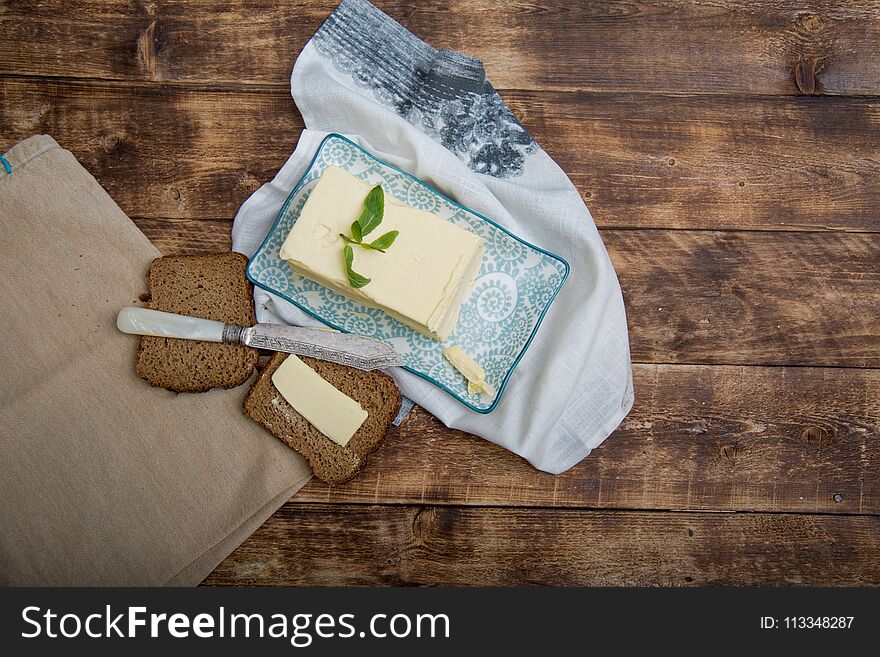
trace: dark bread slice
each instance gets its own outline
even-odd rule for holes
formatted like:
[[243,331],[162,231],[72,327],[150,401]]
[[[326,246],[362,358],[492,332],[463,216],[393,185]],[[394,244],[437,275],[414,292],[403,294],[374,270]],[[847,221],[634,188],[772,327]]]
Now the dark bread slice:
[[366,456],[378,446],[399,410],[402,397],[392,378],[378,371],[367,372],[325,361],[301,357],[312,369],[342,392],[360,403],[368,413],[367,418],[345,448],[324,435],[293,409],[273,385],[271,377],[288,355],[276,352],[270,359],[245,397],[243,404],[244,412],[275,436],[305,457],[318,478],[328,483],[342,483],[354,477],[366,462]]
[[[150,295],[149,308],[174,313],[250,326],[255,323],[252,287],[245,274],[248,258],[240,253],[225,252],[213,254],[157,257],[151,264],[147,273]],[[242,384],[251,376],[259,358],[259,350],[240,345],[142,336],[136,360],[137,374],[152,385],[180,392],[202,392],[214,388],[231,388]]]

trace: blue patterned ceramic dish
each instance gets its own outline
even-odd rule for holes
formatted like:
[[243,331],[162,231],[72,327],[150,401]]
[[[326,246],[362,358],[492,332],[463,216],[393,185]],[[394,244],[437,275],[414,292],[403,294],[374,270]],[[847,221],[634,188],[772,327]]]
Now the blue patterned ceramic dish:
[[[475,411],[488,414],[495,408],[515,367],[527,349],[548,309],[567,277],[570,267],[563,259],[525,242],[488,219],[454,202],[411,175],[376,158],[343,136],[331,133],[322,142],[305,174],[289,195],[265,240],[248,265],[247,276],[254,284],[291,302],[327,325],[342,331],[385,340],[402,355],[407,370],[435,384]],[[279,254],[280,247],[299,216],[305,202],[323,170],[332,164],[372,184],[381,184],[385,191],[411,206],[432,212],[482,237],[486,247],[480,272],[461,309],[460,319],[455,330],[445,343],[435,341],[398,322],[382,311],[361,305],[293,272]],[[468,393],[466,381],[443,356],[443,349],[450,344],[457,344],[485,369],[487,382],[496,390],[494,397]]]

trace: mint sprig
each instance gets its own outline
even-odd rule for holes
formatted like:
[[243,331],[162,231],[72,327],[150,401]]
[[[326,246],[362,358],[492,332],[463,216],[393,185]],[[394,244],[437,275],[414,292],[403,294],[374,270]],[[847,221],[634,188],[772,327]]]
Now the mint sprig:
[[369,243],[358,240],[356,235],[351,238],[341,233],[340,236],[347,244],[356,244],[366,249],[375,250],[384,253],[394,242],[399,234],[398,230],[393,230],[384,234],[375,240]]
[[340,237],[346,242],[343,250],[347,274],[352,287],[360,288],[369,283],[370,279],[359,274],[352,269],[353,261],[353,253],[352,244],[356,244],[368,250],[373,250],[383,253],[393,244],[400,232],[396,230],[389,231],[371,242],[364,242],[364,237],[374,230],[382,221],[384,214],[384,192],[381,185],[375,185],[367,195],[364,202],[364,208],[356,221],[351,224],[351,236],[340,233]]

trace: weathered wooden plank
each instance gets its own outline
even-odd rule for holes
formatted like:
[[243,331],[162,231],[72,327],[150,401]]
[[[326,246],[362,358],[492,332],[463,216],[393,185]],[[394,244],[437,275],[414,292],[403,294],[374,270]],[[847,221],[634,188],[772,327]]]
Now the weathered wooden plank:
[[[798,365],[880,367],[880,238],[875,234],[851,234],[630,230],[602,230],[602,235],[620,279],[628,312],[632,354],[636,362],[763,365]],[[137,223],[162,251],[205,250],[228,247],[229,226],[224,222],[142,220]]]
[[287,505],[275,514],[204,581],[211,585],[632,585],[696,586],[713,585],[799,585],[854,586],[880,584],[880,517],[767,514],[715,514],[652,512],[604,512],[560,510],[401,506]]
[[562,94],[510,92],[507,96],[512,109],[571,177],[600,227],[710,228],[880,230],[880,102],[856,100],[702,97],[647,97],[637,94]]
[[[617,227],[880,230],[880,159],[880,102],[876,99],[804,99],[699,97],[513,92],[507,97],[514,110],[578,186],[599,227]],[[271,178],[292,151],[303,124],[288,94],[282,90],[197,91],[163,86],[0,79],[0,132],[6,145],[36,132],[48,132],[72,150],[131,216],[228,219],[259,184]]]
[[294,497],[294,502],[381,503],[564,507],[623,509],[691,509],[880,514],[880,370],[650,365],[634,366],[635,408],[615,433],[579,465],[557,477],[536,471],[525,461],[481,439],[448,429],[422,409],[415,410],[400,429],[393,430],[357,477],[343,486],[329,486],[314,479]]
[[130,216],[209,217],[232,218],[239,205],[264,181],[271,179],[293,149],[303,125],[288,94],[250,90],[243,93],[182,91],[151,85],[129,86],[83,83],[71,84],[0,79],[0,134],[4,139],[3,149],[20,139],[35,133],[48,133],[73,153]]
[[686,231],[603,231],[603,236],[621,282],[629,318],[632,349],[636,360],[647,362],[788,365],[830,365],[860,367],[880,367],[880,236],[873,234],[846,234]]
[[[733,0],[722,2],[675,0],[612,1],[581,3],[558,0],[538,3],[485,0],[376,0],[376,4],[433,45],[459,49],[483,58],[492,81],[498,88],[573,89],[675,92],[779,94],[811,93],[876,95],[880,86],[880,6],[875,2],[840,2]],[[260,83],[286,86],[293,59],[337,2],[330,0],[297,1],[249,0],[146,2],[129,0],[25,0],[0,3],[0,73],[239,84]]]
[[136,225],[164,255],[191,254],[203,254],[231,250],[231,221],[218,221],[171,219],[133,218]]

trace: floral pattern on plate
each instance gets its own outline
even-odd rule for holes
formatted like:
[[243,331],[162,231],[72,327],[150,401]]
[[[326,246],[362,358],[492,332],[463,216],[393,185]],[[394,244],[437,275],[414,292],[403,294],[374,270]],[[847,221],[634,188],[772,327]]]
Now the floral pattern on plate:
[[[407,173],[381,161],[341,135],[331,134],[324,139],[307,171],[288,197],[268,235],[248,266],[248,278],[255,284],[286,299],[329,326],[347,332],[385,340],[403,356],[406,369],[437,385],[476,412],[487,413],[495,408],[514,369],[528,347],[550,305],[566,279],[570,267],[564,260],[514,236],[490,220],[455,203]],[[430,211],[451,222],[479,235],[484,241],[485,251],[480,272],[462,305],[460,319],[453,334],[443,343],[426,337],[395,320],[381,310],[363,306],[293,272],[279,254],[281,246],[300,214],[303,206],[323,170],[332,164],[372,184],[382,184],[385,192],[412,206]],[[457,344],[484,368],[487,382],[496,390],[494,396],[468,393],[466,380],[443,356],[443,348]]]

